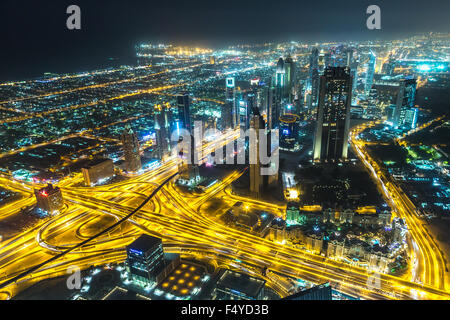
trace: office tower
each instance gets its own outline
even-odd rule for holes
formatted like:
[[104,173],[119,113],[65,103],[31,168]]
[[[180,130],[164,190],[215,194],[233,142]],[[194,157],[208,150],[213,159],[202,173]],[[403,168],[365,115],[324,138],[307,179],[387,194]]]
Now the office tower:
[[213,65],[216,63],[216,59],[215,56],[210,56],[209,59],[210,64]]
[[42,188],[38,190],[34,188],[34,192],[36,199],[38,208],[50,214],[54,214],[62,209],[64,204],[62,193],[59,187],[55,187],[51,184],[46,185],[48,186]]
[[358,83],[358,64],[355,60],[350,67],[350,72],[352,79],[352,104],[354,104],[357,94],[356,96],[356,91]]
[[385,62],[382,67],[382,73],[387,75],[391,75],[394,73],[395,67],[395,59],[390,54],[388,61]]
[[124,152],[125,160],[125,167],[128,172],[136,172],[140,170],[142,166],[141,161],[139,149],[140,148],[139,143],[137,136],[131,128],[131,125],[127,124],[121,136],[121,139]]
[[302,290],[299,292],[281,299],[284,300],[332,300],[332,289],[329,283],[323,283],[325,284],[318,285],[311,288]]
[[264,180],[261,174],[260,148],[259,130],[265,129],[265,123],[263,117],[259,113],[251,115],[250,126],[255,132],[256,137],[254,145],[250,141],[250,148],[252,148],[249,152],[255,155],[256,160],[254,164],[250,163],[249,167],[250,171],[250,192],[254,197],[259,198],[261,197],[264,186]]
[[350,68],[352,67],[353,59],[353,53],[354,53],[352,48],[348,48],[346,51],[346,59],[345,66],[349,67]]
[[280,93],[281,93],[280,89],[275,86],[274,78],[272,78],[272,85],[268,89],[267,117],[268,125],[268,129],[277,129],[278,127],[279,117],[281,113],[282,107],[282,101]]
[[341,67],[328,67],[324,73],[320,80],[319,103],[317,116],[314,146],[314,161],[334,161],[345,160],[347,157],[350,115],[352,80],[349,69]]
[[144,234],[142,235],[126,247],[127,258],[126,261],[126,265],[129,277],[135,284],[144,285],[148,285],[159,282],[175,269],[175,267],[180,263],[179,255],[175,254],[165,254],[163,250],[162,239]]
[[184,92],[182,93],[177,95],[177,96],[178,118],[180,123],[180,128],[183,128],[187,130],[192,133],[191,128],[190,105],[189,94],[188,92]]
[[410,79],[402,79],[399,84],[399,88],[397,96],[396,106],[393,125],[397,128],[397,127],[404,126],[408,129],[412,129],[416,127],[417,121],[417,116],[418,110],[415,106],[416,94],[416,86],[417,84],[416,79],[412,78]]
[[98,159],[88,164],[90,165],[82,167],[82,172],[86,186],[91,186],[99,183],[113,176],[114,174],[114,165],[112,159]]
[[324,69],[326,69],[328,67],[332,66],[331,52],[330,54],[330,52],[326,52],[324,55]]
[[309,85],[311,89],[311,106],[308,107],[315,107],[317,104],[318,97],[319,79],[319,52],[317,48],[314,48],[311,53],[310,57],[309,74]]
[[283,58],[279,58],[278,62],[277,63],[276,71],[275,84],[276,88],[279,88],[280,91],[283,90],[286,84],[286,76],[285,72],[286,72]]
[[222,269],[219,274],[217,282],[214,289],[213,295],[216,300],[262,300],[264,297],[265,280],[253,277],[246,274],[226,269]]
[[293,99],[295,92],[296,81],[295,64],[293,60],[290,55],[285,59],[284,65],[285,71],[286,88],[285,93],[285,97],[291,104],[293,101]]
[[245,131],[250,128],[250,119],[252,114],[259,113],[259,110],[256,105],[256,96],[254,90],[243,92],[241,98],[238,103],[239,107],[239,120],[240,128]]
[[[180,137],[179,143],[183,143],[185,145],[179,151],[179,156],[181,160],[178,165],[178,169],[180,173],[179,177],[180,181],[186,184],[190,185],[196,182],[199,178],[199,170],[197,160],[198,158],[196,154],[198,151],[196,147],[193,133],[193,129],[191,125],[190,112],[190,106],[189,95],[186,91],[182,94],[179,94],[177,97],[179,116],[181,124],[181,128],[188,130],[190,134],[189,137]],[[187,138],[191,140],[182,142],[182,138]]]
[[374,53],[372,52],[371,51],[369,58],[369,62],[368,62],[366,75],[365,84],[364,91],[365,89],[365,95],[368,95],[372,87],[373,83],[374,75],[375,71],[376,57]]
[[231,77],[226,78],[225,95],[225,104],[222,105],[221,110],[221,115],[222,129],[235,128],[237,122],[236,118],[235,105],[235,78]]
[[298,149],[298,139],[300,119],[298,115],[292,114],[285,114],[280,117],[280,127],[279,146],[281,150],[294,152]]
[[156,146],[159,159],[163,159],[167,155],[169,154],[170,150],[169,124],[168,117],[165,106],[157,105],[159,106],[155,106],[155,123],[154,127],[155,131]]

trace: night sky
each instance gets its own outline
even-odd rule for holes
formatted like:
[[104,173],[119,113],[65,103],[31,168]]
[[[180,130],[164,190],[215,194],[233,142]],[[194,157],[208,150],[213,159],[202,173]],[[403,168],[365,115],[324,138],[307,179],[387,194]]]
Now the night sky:
[[[14,80],[37,76],[45,72],[66,72],[83,71],[108,65],[108,58],[116,58],[116,63],[134,63],[134,44],[140,41],[169,42],[217,47],[229,44],[237,44],[247,42],[273,42],[285,40],[311,41],[334,40],[389,39],[421,32],[450,32],[450,1],[444,0],[342,0],[286,1],[246,0],[198,1],[194,0],[126,1],[102,0],[79,1],[53,0],[20,0],[8,1],[2,0],[0,4],[0,16],[1,40],[0,55],[1,61],[0,80]],[[82,30],[70,31],[66,29],[66,9],[71,3],[81,6]],[[381,6],[382,30],[370,31],[366,29],[366,9],[371,3]]]

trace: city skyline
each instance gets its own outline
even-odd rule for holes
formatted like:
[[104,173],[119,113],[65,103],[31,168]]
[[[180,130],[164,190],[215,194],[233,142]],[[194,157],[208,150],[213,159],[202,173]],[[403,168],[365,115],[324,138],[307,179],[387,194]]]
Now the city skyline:
[[[439,21],[436,9],[418,12],[433,2],[410,1],[409,7],[394,18],[397,2],[381,6],[381,29],[370,29],[366,8],[373,3],[362,1],[352,5],[326,1],[306,7],[304,2],[236,3],[232,0],[219,10],[203,1],[195,3],[137,3],[131,5],[115,2],[78,3],[82,13],[66,23],[65,2],[46,11],[33,6],[38,16],[57,11],[60,17],[27,33],[29,39],[41,31],[48,37],[23,41],[24,28],[4,38],[12,41],[1,59],[10,67],[0,80],[0,300],[155,300],[172,300],[179,315],[203,310],[207,314],[229,313],[229,309],[191,309],[190,301],[205,300],[254,300],[265,311],[277,300],[368,300],[450,300],[450,112],[450,32],[422,31],[435,25],[445,30],[449,22]],[[426,19],[400,37],[405,16]],[[143,39],[157,23],[163,30],[156,39]],[[62,31],[48,32],[47,28],[62,21]],[[362,28],[351,33],[355,22]],[[260,24],[267,17],[271,18],[269,25]],[[126,60],[117,54],[128,51]],[[297,30],[296,22],[307,27]],[[326,21],[322,29],[316,22]],[[325,31],[331,24],[335,32]],[[340,39],[341,31],[349,40]]]
[[[0,27],[5,45],[1,53],[3,60],[8,60],[10,68],[2,72],[0,80],[14,80],[37,77],[46,72],[60,73],[85,71],[98,67],[118,66],[122,64],[133,64],[134,44],[142,42],[162,43],[168,42],[180,45],[220,48],[237,44],[294,41],[309,43],[332,41],[396,40],[419,33],[438,32],[450,32],[450,24],[447,13],[450,9],[450,4],[436,0],[424,2],[419,0],[409,1],[407,5],[401,1],[367,1],[351,0],[344,3],[328,0],[315,3],[308,1],[250,1],[240,2],[232,0],[225,3],[219,11],[216,6],[203,0],[194,2],[173,1],[169,4],[153,1],[137,1],[126,6],[119,1],[79,1],[75,3],[61,0],[57,3],[35,2],[22,0],[9,4],[0,11]],[[67,17],[66,8],[73,3],[79,5],[82,13],[82,30],[68,30],[65,26]],[[368,30],[366,26],[366,8],[373,4],[381,6],[382,30]],[[31,62],[37,58],[41,63],[37,65]]]

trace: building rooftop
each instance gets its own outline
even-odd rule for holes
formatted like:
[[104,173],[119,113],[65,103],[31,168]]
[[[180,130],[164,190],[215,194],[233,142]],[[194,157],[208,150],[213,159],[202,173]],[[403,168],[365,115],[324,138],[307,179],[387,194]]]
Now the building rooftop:
[[222,270],[218,281],[217,282],[216,286],[222,288],[226,288],[240,292],[250,297],[257,297],[259,293],[265,285],[265,281],[261,279],[255,278],[243,273],[236,272],[231,270]]
[[128,248],[126,249],[131,249],[140,251],[144,252],[162,243],[162,240],[159,238],[151,236],[146,234],[142,234],[142,235],[126,247]]
[[101,163],[108,161],[112,161],[111,159],[103,158],[98,158],[100,159],[96,159],[92,161],[88,164],[84,166],[83,167],[83,168],[88,169]]

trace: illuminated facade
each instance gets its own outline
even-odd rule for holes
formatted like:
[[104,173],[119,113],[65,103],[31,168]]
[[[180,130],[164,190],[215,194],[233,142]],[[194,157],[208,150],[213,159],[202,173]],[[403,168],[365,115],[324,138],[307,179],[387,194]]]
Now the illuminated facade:
[[280,133],[279,135],[280,139],[279,146],[281,150],[290,151],[294,151],[298,150],[298,137],[299,123],[300,119],[298,115],[292,114],[285,114],[280,117]]
[[140,155],[140,149],[139,142],[137,136],[131,128],[131,126],[127,124],[121,136],[121,139],[124,152],[126,170],[129,172],[136,172],[140,170],[142,166]]
[[82,171],[86,187],[87,186],[91,186],[96,184],[103,180],[110,178],[114,175],[114,165],[112,159],[99,159],[92,163],[88,166],[82,168]]
[[398,91],[393,123],[394,127],[404,126],[409,129],[414,129],[417,124],[417,120],[418,110],[415,106],[416,96],[416,86],[417,84],[416,79],[401,79],[399,89]]
[[252,116],[250,124],[251,128],[255,130],[256,134],[256,141],[254,149],[250,151],[256,155],[256,163],[249,165],[250,169],[250,191],[253,196],[257,198],[261,197],[264,187],[264,180],[261,174],[260,148],[259,134],[259,130],[265,129],[265,124],[262,116],[258,114]]
[[238,122],[237,118],[238,116],[236,110],[235,93],[236,95],[235,88],[235,78],[231,77],[225,79],[225,103],[221,107],[221,115],[222,129],[235,128]]
[[317,117],[313,156],[314,161],[338,161],[347,159],[351,103],[352,81],[349,68],[337,67],[328,67],[321,78],[320,85],[319,103]]
[[180,259],[178,254],[165,254],[163,250],[163,245],[161,239],[143,233],[140,237],[126,247],[127,258],[126,259],[126,265],[129,277],[134,283],[141,285],[149,285],[160,282],[162,280],[171,272],[172,272],[179,263]]
[[375,73],[376,57],[375,55],[372,51],[369,58],[369,62],[367,68],[366,74],[365,85],[364,90],[366,95],[368,95],[372,87],[373,83],[374,75]]
[[47,186],[38,190],[34,188],[34,193],[36,198],[37,206],[40,209],[50,214],[54,214],[62,209],[64,204],[62,193],[59,187],[54,187],[51,183]]
[[177,95],[178,118],[180,124],[180,128],[183,128],[187,130],[192,133],[191,130],[191,123],[190,108],[190,104],[189,93],[185,92],[182,93]]
[[161,159],[168,155],[170,151],[169,123],[167,114],[165,106],[159,106],[155,111],[155,123],[154,127],[155,131],[156,145],[158,156]]
[[311,102],[310,108],[317,105],[318,96],[319,84],[319,52],[317,48],[314,48],[311,53],[309,61],[309,85],[311,89],[311,97],[310,104]]

